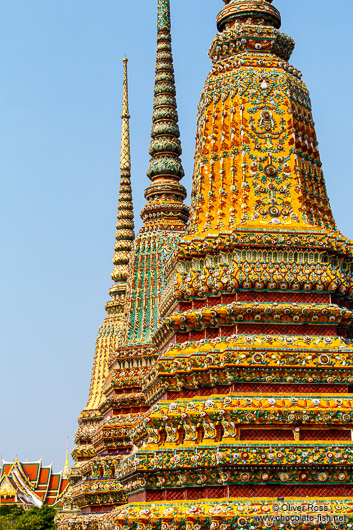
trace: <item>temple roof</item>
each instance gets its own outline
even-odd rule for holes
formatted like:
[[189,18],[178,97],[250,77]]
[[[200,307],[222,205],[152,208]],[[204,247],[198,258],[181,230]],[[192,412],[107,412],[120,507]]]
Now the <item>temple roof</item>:
[[27,504],[39,507],[44,504],[55,505],[60,501],[63,494],[68,486],[68,480],[64,477],[64,473],[52,473],[52,466],[42,466],[41,460],[37,462],[28,462],[22,463],[17,459],[13,462],[3,462],[0,477],[0,504],[12,504],[16,503]]

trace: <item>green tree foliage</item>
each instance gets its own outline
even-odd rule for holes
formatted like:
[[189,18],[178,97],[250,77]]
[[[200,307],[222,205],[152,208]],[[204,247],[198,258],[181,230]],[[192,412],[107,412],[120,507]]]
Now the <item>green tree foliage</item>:
[[0,516],[0,530],[11,530],[12,526],[13,527],[10,520],[9,520],[7,516]]
[[41,508],[35,508],[25,511],[19,507],[15,506],[0,506],[0,530],[53,530],[56,528],[54,524],[55,509],[49,506],[44,506]]

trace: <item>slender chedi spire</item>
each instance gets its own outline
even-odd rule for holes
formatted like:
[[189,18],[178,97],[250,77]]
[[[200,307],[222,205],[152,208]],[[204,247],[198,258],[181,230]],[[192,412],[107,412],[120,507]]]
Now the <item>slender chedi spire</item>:
[[128,100],[128,85],[127,68],[128,58],[123,58],[124,68],[123,101],[122,112],[121,157],[120,167],[121,173],[118,212],[117,216],[115,252],[113,262],[115,267],[112,273],[112,278],[115,284],[110,291],[113,299],[125,293],[128,271],[129,255],[133,245],[134,237],[133,203],[132,199],[131,178],[130,134],[129,125],[130,118]]
[[112,278],[115,283],[109,291],[112,300],[106,304],[107,315],[99,330],[96,345],[88,403],[79,418],[79,426],[75,440],[77,446],[72,453],[75,460],[84,460],[95,455],[91,440],[100,419],[99,407],[104,400],[103,385],[108,372],[109,357],[116,351],[118,338],[121,329],[129,262],[129,256],[134,240],[134,231],[133,208],[131,184],[131,171],[129,121],[127,68],[127,59],[124,59],[124,74],[121,145],[121,173],[117,216],[115,252],[113,261],[114,267]]
[[129,119],[127,64],[128,60],[124,57],[124,80],[123,85],[122,126],[121,140],[120,183],[117,218],[115,252],[113,260],[114,268],[111,277],[115,283],[109,291],[112,298],[106,305],[108,316],[99,330],[96,352],[100,354],[95,359],[92,376],[90,398],[87,406],[94,409],[103,401],[102,387],[108,371],[108,363],[109,355],[115,351],[120,330],[121,319],[124,309],[125,294],[128,274],[129,255],[133,245],[134,237],[133,203],[132,198]]
[[182,152],[178,122],[175,82],[171,41],[171,28],[170,5],[169,0],[158,0],[157,41],[157,52],[153,112],[152,140],[150,146],[151,159],[147,174],[153,183],[144,191],[148,203],[141,212],[141,217],[150,230],[159,225],[159,229],[172,226],[176,229],[183,229],[188,220],[189,215],[188,208],[182,203],[186,196],[186,190],[179,182],[184,175],[184,172],[180,158]]
[[[97,466],[97,434],[102,423],[103,417],[102,407],[105,403],[104,384],[108,375],[110,358],[116,352],[118,345],[118,339],[121,333],[123,322],[124,307],[126,299],[126,290],[129,267],[129,258],[134,242],[134,230],[133,207],[131,183],[131,167],[130,144],[127,65],[128,60],[124,58],[124,68],[121,145],[120,176],[120,183],[117,216],[115,250],[113,261],[114,267],[111,277],[114,283],[109,292],[111,299],[106,305],[107,316],[100,327],[97,338],[88,403],[79,418],[79,427],[76,433],[75,440],[76,446],[72,454],[75,464],[70,473],[72,488],[70,492],[70,502],[81,506],[83,501],[87,510],[90,502],[102,503],[102,499],[86,501],[97,492],[90,488],[90,484],[85,484],[84,488],[75,488],[75,483],[80,483],[84,480],[85,466]],[[114,494],[120,498],[120,492],[109,491],[110,498]]]

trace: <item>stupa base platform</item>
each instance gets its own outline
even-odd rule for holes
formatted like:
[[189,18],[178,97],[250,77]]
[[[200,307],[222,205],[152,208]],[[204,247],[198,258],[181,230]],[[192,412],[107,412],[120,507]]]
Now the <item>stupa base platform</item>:
[[280,498],[226,499],[222,498],[204,501],[200,500],[187,502],[135,503],[123,506],[106,515],[75,516],[61,522],[59,530],[136,530],[199,530],[253,530],[263,528],[280,528],[284,530],[295,528],[299,530],[326,530],[334,528],[350,528],[353,523],[353,498],[315,497],[310,499],[304,497],[300,498]]

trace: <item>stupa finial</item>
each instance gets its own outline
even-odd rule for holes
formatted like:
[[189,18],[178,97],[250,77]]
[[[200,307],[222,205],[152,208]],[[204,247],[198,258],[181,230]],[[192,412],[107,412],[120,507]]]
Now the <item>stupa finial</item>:
[[147,174],[153,183],[145,190],[145,196],[148,202],[141,212],[141,217],[149,229],[165,227],[184,228],[189,216],[189,209],[183,202],[186,197],[186,189],[178,182],[185,176],[180,157],[182,150],[179,138],[180,134],[178,123],[178,119],[173,61],[171,42],[171,28],[170,5],[169,0],[158,0],[157,41],[157,50],[153,113],[152,139],[150,149],[151,160]]
[[128,87],[127,66],[128,60],[126,57],[123,59],[124,67],[123,96],[122,115],[122,125],[121,148],[121,162],[120,167],[122,171],[131,169],[130,148],[130,140],[129,121],[130,117],[129,113],[128,94]]
[[121,156],[120,166],[121,172],[118,208],[117,218],[115,252],[113,262],[115,266],[112,274],[112,278],[115,283],[110,292],[113,298],[119,293],[124,293],[125,291],[128,272],[129,255],[133,245],[134,237],[133,202],[132,198],[131,177],[130,135],[129,124],[128,85],[127,64],[129,59],[123,58],[124,68],[123,97],[122,113]]
[[68,437],[67,436],[66,445],[66,453],[65,466],[63,470],[63,474],[64,478],[68,478],[70,473],[69,458]]

